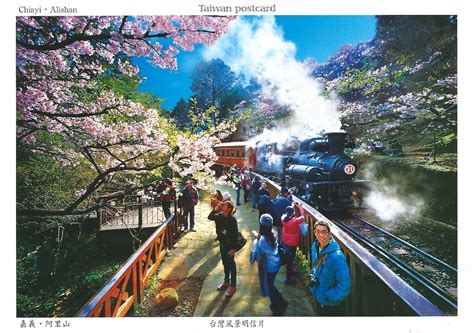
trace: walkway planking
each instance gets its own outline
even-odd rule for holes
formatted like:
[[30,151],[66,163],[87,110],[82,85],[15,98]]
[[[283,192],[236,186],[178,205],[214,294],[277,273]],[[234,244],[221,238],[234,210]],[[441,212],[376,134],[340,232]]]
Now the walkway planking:
[[[161,265],[158,274],[158,278],[164,280],[171,280],[198,277],[204,278],[204,282],[194,314],[195,317],[227,317],[270,316],[271,312],[269,308],[270,301],[268,297],[261,297],[260,292],[256,264],[250,265],[249,259],[250,251],[254,237],[251,232],[258,229],[258,213],[252,211],[250,203],[239,206],[236,215],[238,222],[239,228],[248,241],[245,247],[236,254],[237,272],[237,292],[231,299],[225,298],[225,292],[220,292],[215,289],[223,279],[224,274],[219,251],[219,245],[216,238],[214,222],[207,219],[210,210],[209,201],[202,201],[196,208],[196,224],[197,232],[189,232],[180,239]],[[284,285],[286,267],[282,267],[276,278],[276,286],[290,303],[284,316],[314,316],[315,314],[305,290],[306,286],[300,281],[295,285]],[[235,203],[236,193],[230,186],[216,185],[216,189],[230,192]]]

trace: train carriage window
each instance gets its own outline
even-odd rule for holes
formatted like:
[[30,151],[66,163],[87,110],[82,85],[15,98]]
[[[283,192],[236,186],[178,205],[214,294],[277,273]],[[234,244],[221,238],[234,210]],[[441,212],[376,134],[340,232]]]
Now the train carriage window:
[[236,157],[239,158],[240,158],[240,151],[238,150],[236,150]]
[[217,148],[215,152],[217,156],[220,156],[220,150],[218,149]]
[[245,159],[246,155],[246,151],[244,148],[242,151],[242,157],[244,157]]
[[226,157],[230,157],[230,152],[227,148],[226,153]]
[[230,151],[231,156],[229,157],[234,158],[234,150],[230,150]]

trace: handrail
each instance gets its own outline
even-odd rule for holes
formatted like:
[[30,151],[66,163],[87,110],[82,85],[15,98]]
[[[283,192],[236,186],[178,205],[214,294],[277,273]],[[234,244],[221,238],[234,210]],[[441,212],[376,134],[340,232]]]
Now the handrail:
[[[314,221],[323,220],[329,223],[331,227],[331,232],[333,236],[338,242],[345,254],[351,269],[351,279],[353,282],[351,288],[351,303],[354,305],[347,310],[347,315],[373,315],[368,308],[382,308],[388,312],[381,315],[397,315],[396,303],[400,301],[408,308],[408,314],[423,316],[439,316],[446,315],[442,311],[414,289],[368,251],[356,242],[318,211],[293,195],[293,200],[301,204],[306,212],[306,221],[308,224],[308,234],[300,239],[300,246],[306,258],[311,262],[311,245],[314,239],[313,228]],[[365,293],[373,291],[374,295],[376,294],[374,278],[390,290],[391,294],[390,299],[382,299],[375,297],[371,297]],[[273,198],[280,192],[281,188],[279,185],[261,175],[254,173],[266,180],[270,192]],[[366,308],[361,310],[361,305]],[[364,290],[357,290],[360,288]],[[369,304],[372,302],[376,304]]]
[[133,253],[130,257],[118,270],[113,277],[109,279],[102,289],[85,304],[76,316],[79,317],[124,317],[128,311],[135,303],[141,301],[143,291],[148,281],[169,250],[171,249],[174,242],[174,235],[177,231],[177,218],[176,213],[177,211],[175,203],[175,211],[145,242],[137,251]]

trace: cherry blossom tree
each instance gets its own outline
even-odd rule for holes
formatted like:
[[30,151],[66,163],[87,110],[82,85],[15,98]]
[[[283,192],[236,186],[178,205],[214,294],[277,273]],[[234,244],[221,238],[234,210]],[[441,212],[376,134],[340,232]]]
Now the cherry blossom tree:
[[[180,168],[183,153],[189,150],[188,145],[206,146],[195,150],[200,157],[194,160],[202,163],[193,165],[193,171],[200,170],[207,173],[209,160],[216,157],[208,151],[214,141],[200,141],[196,137],[188,136],[186,140],[179,139],[179,133],[159,109],[146,107],[141,103],[113,90],[107,89],[99,83],[105,78],[140,81],[139,70],[131,61],[132,57],[147,57],[155,66],[177,70],[176,56],[180,50],[191,51],[196,43],[211,45],[224,33],[232,17],[191,16],[79,17],[17,17],[17,140],[19,154],[34,159],[41,155],[48,156],[64,168],[77,169],[90,175],[81,188],[72,188],[69,192],[75,194],[70,200],[40,207],[30,205],[28,200],[19,200],[17,211],[21,214],[58,215],[86,213],[96,208],[92,203],[92,196],[119,173],[138,174],[166,166],[172,160],[175,172],[185,174],[189,165],[185,164]],[[217,130],[225,130],[226,124]]]
[[377,37],[369,42],[343,46],[337,54],[331,57],[326,64],[315,66],[313,74],[323,82],[326,88],[326,94],[339,96],[340,102],[341,120],[348,131],[360,137],[370,139],[388,139],[410,133],[415,133],[427,136],[451,136],[456,133],[457,119],[456,29],[456,17],[378,17]]

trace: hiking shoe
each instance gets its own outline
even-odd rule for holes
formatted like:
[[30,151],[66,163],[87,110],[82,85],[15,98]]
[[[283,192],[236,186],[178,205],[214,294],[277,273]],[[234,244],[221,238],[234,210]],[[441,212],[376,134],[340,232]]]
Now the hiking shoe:
[[225,282],[225,281],[221,283],[217,288],[218,291],[221,291],[226,289],[230,286],[230,282]]
[[230,297],[229,298],[233,296],[237,290],[237,287],[233,286],[230,286],[226,293],[226,297]]

